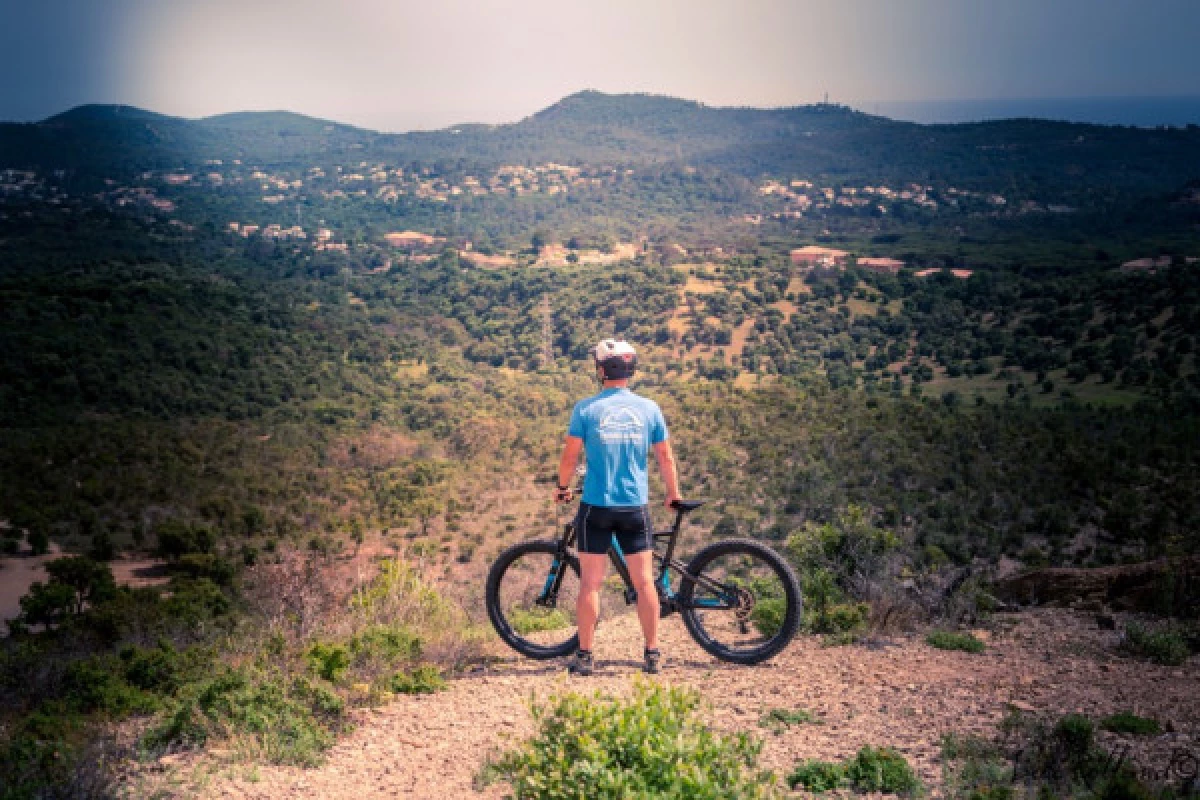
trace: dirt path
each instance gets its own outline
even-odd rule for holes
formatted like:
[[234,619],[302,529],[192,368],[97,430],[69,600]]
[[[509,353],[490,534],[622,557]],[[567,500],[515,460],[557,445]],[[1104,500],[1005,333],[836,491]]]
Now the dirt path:
[[[865,744],[897,746],[938,796],[942,771],[937,759],[939,738],[946,731],[992,733],[1011,701],[1025,709],[1061,713],[1079,711],[1096,717],[1124,709],[1160,719],[1170,732],[1151,741],[1146,759],[1165,759],[1174,747],[1200,754],[1200,668],[1195,659],[1184,668],[1159,667],[1114,656],[1117,633],[1095,629],[1089,616],[1057,611],[1038,611],[1012,616],[1010,629],[995,636],[982,656],[934,650],[916,636],[870,646],[822,648],[816,639],[805,636],[769,665],[753,668],[730,667],[714,661],[691,643],[677,618],[664,624],[663,648],[671,659],[660,679],[698,689],[710,707],[706,714],[715,729],[753,731],[765,739],[762,762],[783,777],[799,758],[844,758]],[[634,616],[624,616],[603,627],[597,643],[598,674],[589,679],[571,679],[560,665],[512,659],[452,681],[448,691],[432,696],[400,698],[385,708],[356,712],[357,729],[334,748],[321,769],[173,764],[176,785],[191,785],[204,797],[267,798],[369,798],[504,797],[504,785],[476,791],[471,784],[486,754],[532,731],[527,701],[569,688],[625,694],[639,673],[640,640]],[[776,735],[758,726],[761,715],[771,708],[806,709],[820,716],[825,724],[796,726]]]
[[[61,551],[58,545],[52,542],[49,546],[49,553],[41,556],[30,555],[27,551],[20,555],[0,559],[0,622],[16,618],[21,612],[19,599],[28,592],[30,586],[37,581],[45,581],[47,577],[44,568],[45,563],[61,555]],[[0,635],[6,635],[6,629],[0,629]]]

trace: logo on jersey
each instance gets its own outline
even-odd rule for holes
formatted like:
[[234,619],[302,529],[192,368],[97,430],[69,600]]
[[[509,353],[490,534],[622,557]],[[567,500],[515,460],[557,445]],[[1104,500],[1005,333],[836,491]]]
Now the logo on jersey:
[[629,443],[639,443],[644,441],[644,424],[640,417],[632,408],[625,406],[620,406],[605,412],[599,423],[597,430],[601,442],[606,445]]

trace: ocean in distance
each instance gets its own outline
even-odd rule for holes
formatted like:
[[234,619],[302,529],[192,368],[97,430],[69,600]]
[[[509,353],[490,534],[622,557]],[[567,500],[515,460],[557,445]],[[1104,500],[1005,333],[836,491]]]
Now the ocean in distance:
[[859,110],[896,119],[924,123],[954,123],[1017,118],[1034,118],[1100,124],[1144,127],[1200,125],[1200,95],[1163,97],[1092,97],[976,99],[866,103],[858,106]]

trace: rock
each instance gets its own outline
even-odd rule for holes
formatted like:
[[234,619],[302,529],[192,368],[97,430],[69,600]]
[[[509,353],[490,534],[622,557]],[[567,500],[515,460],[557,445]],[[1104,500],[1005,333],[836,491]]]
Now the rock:
[[1095,618],[1096,624],[1099,629],[1106,630],[1116,630],[1116,619],[1111,613],[1098,613]]
[[1175,600],[1181,608],[1200,604],[1200,597],[1187,593],[1186,587],[1200,587],[1200,555],[1170,561],[1165,559],[1149,562],[1098,568],[1049,568],[1037,569],[1001,579],[993,585],[997,597],[1010,602],[1094,609],[1109,607],[1121,610],[1154,611],[1162,601],[1162,587],[1167,581],[1185,588]]

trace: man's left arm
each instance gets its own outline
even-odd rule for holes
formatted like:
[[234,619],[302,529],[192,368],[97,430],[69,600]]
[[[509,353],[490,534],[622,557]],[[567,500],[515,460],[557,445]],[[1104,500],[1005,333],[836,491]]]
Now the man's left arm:
[[570,497],[557,487],[570,487],[583,445],[583,439],[579,437],[568,434],[565,440],[558,471],[557,485],[555,493],[556,502],[566,502]]

